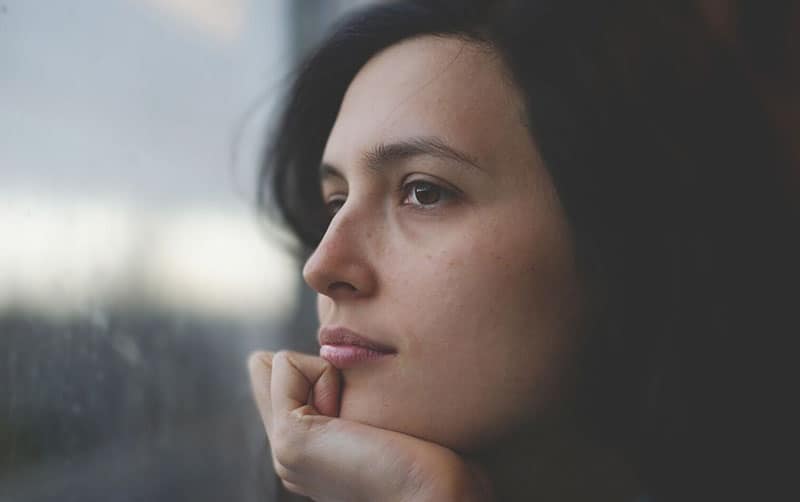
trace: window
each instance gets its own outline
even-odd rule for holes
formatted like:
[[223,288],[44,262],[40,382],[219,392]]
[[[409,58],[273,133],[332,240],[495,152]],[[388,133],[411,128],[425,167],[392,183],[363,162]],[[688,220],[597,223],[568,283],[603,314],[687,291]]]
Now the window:
[[310,345],[303,333],[316,323],[295,262],[259,223],[253,204],[259,148],[292,61],[337,13],[359,2],[271,0],[0,0],[0,499],[4,501],[263,500],[271,482],[264,433],[251,400],[244,361],[252,349]]

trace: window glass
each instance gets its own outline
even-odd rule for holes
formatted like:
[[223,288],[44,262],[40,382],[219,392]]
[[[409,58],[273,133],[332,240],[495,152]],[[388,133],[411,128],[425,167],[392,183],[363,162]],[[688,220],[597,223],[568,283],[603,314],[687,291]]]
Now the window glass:
[[315,321],[308,291],[300,284],[299,264],[287,254],[271,228],[259,219],[253,205],[259,150],[292,63],[332,18],[358,2],[259,0],[0,0],[0,501],[76,500],[88,501],[264,500],[272,482],[264,432],[250,396],[244,358],[253,348],[309,347]]

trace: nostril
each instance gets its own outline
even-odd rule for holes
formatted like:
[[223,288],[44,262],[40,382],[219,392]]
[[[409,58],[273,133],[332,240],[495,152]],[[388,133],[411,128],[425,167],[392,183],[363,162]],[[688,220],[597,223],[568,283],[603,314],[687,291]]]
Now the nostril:
[[341,281],[331,283],[328,287],[328,293],[334,293],[338,291],[343,291],[354,292],[358,290],[351,284],[347,282]]

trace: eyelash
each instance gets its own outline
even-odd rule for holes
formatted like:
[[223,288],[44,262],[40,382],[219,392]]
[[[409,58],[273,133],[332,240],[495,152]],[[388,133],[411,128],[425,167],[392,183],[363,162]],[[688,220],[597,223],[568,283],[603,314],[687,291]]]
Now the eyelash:
[[[445,187],[438,183],[424,179],[415,179],[403,183],[398,190],[399,194],[402,198],[401,203],[406,206],[412,206],[415,210],[426,211],[434,210],[438,206],[451,202],[458,197],[459,193],[457,189]],[[439,195],[439,200],[429,204],[425,204],[421,202],[406,202],[412,197],[414,197],[414,189],[422,186],[438,191]],[[327,200],[325,204],[328,210],[329,217],[332,218],[339,211],[346,201],[346,194],[334,194]]]
[[[440,184],[424,179],[414,179],[403,184],[401,188],[401,192],[403,196],[403,204],[412,206],[416,209],[425,211],[434,209],[453,200],[457,195],[456,190],[444,187]],[[439,192],[439,198],[437,201],[427,204],[420,202],[417,198],[417,203],[406,202],[413,197],[416,198],[414,190],[422,186],[435,190]]]
[[325,203],[329,218],[332,219],[335,215],[342,207],[346,200],[346,196],[341,194],[337,194],[330,197]]

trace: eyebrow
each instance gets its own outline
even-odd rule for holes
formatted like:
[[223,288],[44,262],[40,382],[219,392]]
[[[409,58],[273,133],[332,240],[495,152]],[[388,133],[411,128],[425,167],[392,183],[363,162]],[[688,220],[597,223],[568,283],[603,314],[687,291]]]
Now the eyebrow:
[[[403,161],[420,156],[429,156],[454,161],[465,167],[485,172],[475,158],[449,145],[440,138],[433,136],[429,137],[415,137],[395,142],[378,144],[362,156],[368,168],[372,170],[377,170],[386,165],[394,162]],[[343,177],[339,169],[328,163],[322,162],[320,172],[322,178],[333,176]]]

